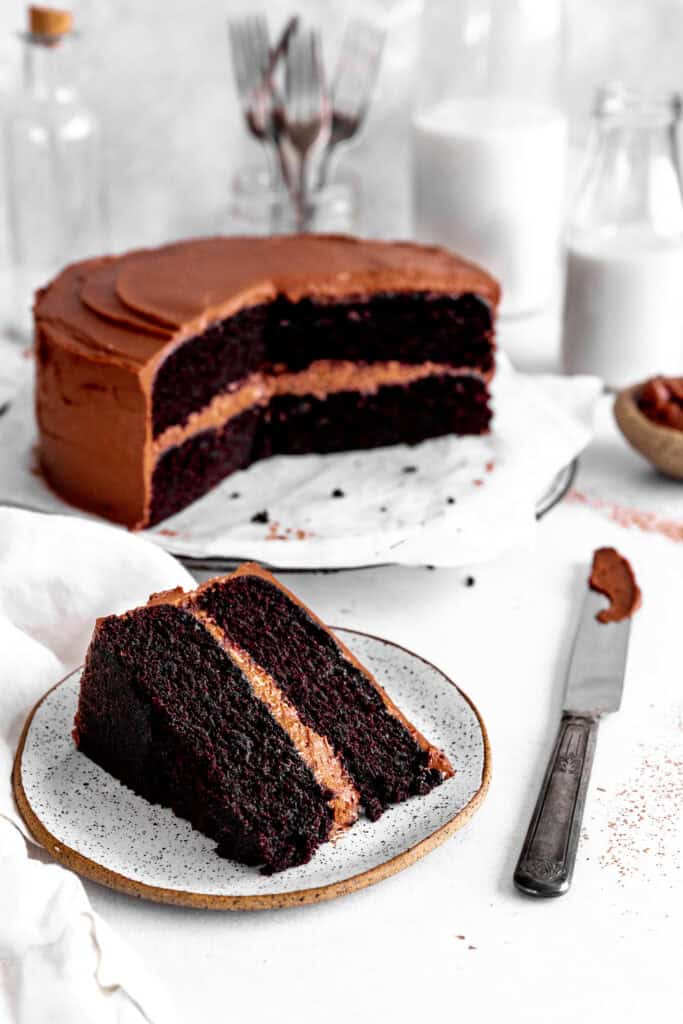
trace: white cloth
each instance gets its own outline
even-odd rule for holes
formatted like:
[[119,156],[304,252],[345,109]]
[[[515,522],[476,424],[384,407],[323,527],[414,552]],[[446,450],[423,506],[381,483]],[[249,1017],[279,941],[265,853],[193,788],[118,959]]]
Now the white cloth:
[[192,586],[192,578],[172,557],[140,538],[105,525],[72,518],[0,508],[0,839],[0,1020],[19,1024],[93,1024],[138,1024],[142,1021],[173,1022],[174,1015],[159,987],[136,958],[93,911],[81,882],[73,873],[40,859],[16,810],[11,789],[11,769],[16,746],[26,715],[45,691],[82,662],[97,615],[121,611],[144,602],[151,592],[179,585]]

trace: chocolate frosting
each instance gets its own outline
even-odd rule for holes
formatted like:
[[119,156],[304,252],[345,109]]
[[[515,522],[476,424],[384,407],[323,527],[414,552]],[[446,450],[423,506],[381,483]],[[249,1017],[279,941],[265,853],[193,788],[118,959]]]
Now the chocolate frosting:
[[632,616],[641,604],[641,592],[636,580],[634,572],[629,562],[612,547],[605,547],[595,550],[589,582],[591,588],[608,597],[610,602],[609,607],[600,611],[596,617],[602,623],[619,622]]
[[[284,296],[293,301],[306,297],[332,300],[388,292],[474,293],[495,308],[499,299],[499,284],[483,270],[440,248],[400,242],[369,241],[342,236],[299,235],[262,238],[218,237],[183,241],[153,250],[139,250],[115,257],[98,258],[71,265],[36,295],[37,397],[41,463],[46,479],[70,502],[136,528],[146,525],[151,496],[151,477],[159,450],[152,438],[151,413],[154,379],[158,366],[180,343],[239,310]],[[338,380],[344,366],[318,363],[310,371],[315,393],[329,390],[332,372]],[[389,365],[372,370],[388,381]],[[268,396],[258,393],[253,401],[263,403]],[[392,364],[390,376],[405,372]]]

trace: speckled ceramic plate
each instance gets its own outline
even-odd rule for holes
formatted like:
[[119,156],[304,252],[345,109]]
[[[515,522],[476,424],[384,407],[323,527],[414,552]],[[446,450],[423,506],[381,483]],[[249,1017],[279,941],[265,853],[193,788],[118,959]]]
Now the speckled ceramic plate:
[[261,909],[317,902],[352,892],[399,872],[442,842],[469,819],[483,800],[490,778],[490,753],[485,727],[474,705],[440,670],[415,654],[388,641],[342,628],[337,634],[366,665],[415,725],[447,753],[457,772],[429,794],[390,808],[375,824],[363,818],[334,843],[323,844],[309,863],[266,878],[257,870],[216,856],[213,842],[169,811],[137,796],[75,749],[71,735],[81,673],[74,673],[48,692],[29,716],[18,749],[14,771],[14,787],[20,810],[32,834],[57,860],[90,879],[132,895],[166,903],[216,909]]

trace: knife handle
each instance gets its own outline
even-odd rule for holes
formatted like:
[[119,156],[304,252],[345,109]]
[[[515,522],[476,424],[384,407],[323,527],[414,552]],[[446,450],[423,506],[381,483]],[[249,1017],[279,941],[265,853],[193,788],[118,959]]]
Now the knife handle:
[[571,882],[579,839],[585,801],[597,736],[598,718],[564,712],[562,718],[559,732],[514,875],[515,886],[526,894],[545,897],[562,895],[568,891]]

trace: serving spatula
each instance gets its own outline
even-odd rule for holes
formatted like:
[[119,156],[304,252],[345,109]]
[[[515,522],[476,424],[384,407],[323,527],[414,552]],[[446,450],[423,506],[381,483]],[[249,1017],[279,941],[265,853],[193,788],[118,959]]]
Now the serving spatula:
[[631,619],[606,623],[597,621],[596,615],[605,605],[605,597],[589,589],[586,595],[569,665],[560,728],[515,872],[514,881],[518,889],[533,896],[555,896],[564,894],[570,887],[579,839],[585,801],[601,715],[617,711],[621,703]]

